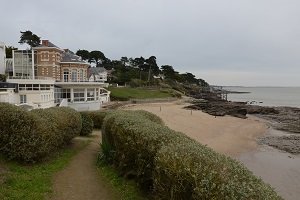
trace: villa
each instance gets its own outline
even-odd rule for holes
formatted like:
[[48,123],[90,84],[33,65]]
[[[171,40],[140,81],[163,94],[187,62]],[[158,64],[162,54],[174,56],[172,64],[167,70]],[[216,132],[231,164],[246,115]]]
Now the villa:
[[41,44],[31,50],[13,50],[13,59],[5,59],[5,45],[0,42],[0,74],[4,74],[8,75],[6,82],[0,82],[0,102],[6,102],[18,105],[25,105],[33,108],[46,108],[56,106],[66,106],[71,107],[79,111],[95,110],[99,110],[102,104],[110,101],[110,92],[105,89],[108,85],[105,78],[101,77],[101,81],[98,79],[91,79],[89,75],[91,68],[90,64],[84,61],[78,56],[68,49],[62,49],[47,40],[42,40]]

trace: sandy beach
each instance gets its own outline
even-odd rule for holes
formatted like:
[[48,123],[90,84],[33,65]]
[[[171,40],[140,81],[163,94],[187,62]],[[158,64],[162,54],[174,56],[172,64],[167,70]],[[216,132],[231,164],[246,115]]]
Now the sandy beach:
[[158,104],[152,103],[154,104],[140,104],[127,106],[126,109],[132,109],[137,110],[142,109],[153,113],[161,117],[168,127],[174,130],[182,132],[201,143],[210,147],[220,153],[235,157],[239,156],[241,153],[253,150],[257,148],[256,138],[264,134],[268,128],[267,125],[253,118],[246,119],[242,119],[229,116],[221,117],[215,117],[201,111],[187,110],[182,108],[188,104],[172,103],[162,103]]
[[124,107],[125,109],[136,110],[145,110],[153,113],[161,117],[167,126],[174,130],[182,132],[201,143],[206,145],[218,152],[227,155],[240,161],[257,176],[261,177],[265,182],[270,184],[285,200],[295,200],[299,199],[300,193],[299,187],[300,183],[300,156],[281,151],[265,145],[258,145],[257,140],[261,136],[278,134],[278,131],[271,128],[261,119],[251,116],[246,119],[242,119],[229,116],[215,117],[201,111],[182,109],[188,104],[180,102],[175,102],[171,103],[163,103],[141,104],[128,105]]

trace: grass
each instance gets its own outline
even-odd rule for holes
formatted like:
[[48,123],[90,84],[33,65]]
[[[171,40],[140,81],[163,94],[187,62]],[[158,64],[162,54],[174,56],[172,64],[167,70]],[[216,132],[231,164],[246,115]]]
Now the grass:
[[119,176],[117,170],[116,171],[112,166],[107,164],[104,162],[100,161],[98,165],[98,169],[102,177],[108,182],[109,182],[115,192],[117,192],[120,197],[120,199],[125,200],[146,200],[149,198],[146,198],[144,194],[140,191],[135,181],[133,180],[129,180]]
[[47,161],[40,163],[29,165],[22,164],[14,161],[8,161],[2,157],[0,157],[0,167],[4,168],[7,172],[1,175],[1,170],[0,173],[0,179],[2,179],[2,185],[0,182],[0,199],[7,200],[40,200],[45,198],[52,193],[52,178],[55,173],[63,169],[70,161],[73,156],[87,145],[89,141],[81,141],[79,145],[75,148],[69,147],[58,152]]
[[166,98],[171,97],[173,96],[171,91],[169,90],[158,90],[139,88],[129,88],[125,87],[121,88],[111,87],[109,89],[111,92],[111,97],[114,101],[114,99],[119,100],[128,100],[133,98],[134,99],[139,99],[158,98]]

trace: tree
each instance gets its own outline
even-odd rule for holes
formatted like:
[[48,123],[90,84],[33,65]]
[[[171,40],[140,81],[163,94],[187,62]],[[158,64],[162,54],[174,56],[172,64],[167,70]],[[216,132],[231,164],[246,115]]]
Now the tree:
[[6,58],[12,58],[12,54],[13,50],[15,50],[19,49],[12,46],[8,46],[5,48],[6,52]]
[[40,42],[40,37],[36,36],[38,35],[32,33],[32,32],[28,30],[23,32],[21,30],[21,33],[20,31],[21,35],[19,43],[22,44],[26,43],[27,44],[32,47],[35,47],[39,45],[41,41]]
[[121,61],[123,65],[126,65],[129,61],[127,57],[121,57],[120,61]]
[[149,69],[148,74],[148,82],[150,82],[151,72],[152,71],[154,71],[155,74],[158,74],[159,73],[159,69],[156,62],[156,57],[154,56],[150,56],[147,60],[146,58],[146,62],[147,64]]
[[90,57],[90,52],[86,50],[81,50],[79,49],[76,53],[76,55],[81,56],[82,60],[89,61]]
[[176,73],[172,66],[168,65],[163,65],[162,67],[161,65],[161,70],[163,74],[165,77],[166,78],[170,79],[174,79],[175,77],[175,73]]
[[90,61],[96,63],[96,67],[97,66],[101,63],[103,63],[106,59],[105,55],[100,51],[98,51],[94,50],[96,51],[91,51],[90,54]]

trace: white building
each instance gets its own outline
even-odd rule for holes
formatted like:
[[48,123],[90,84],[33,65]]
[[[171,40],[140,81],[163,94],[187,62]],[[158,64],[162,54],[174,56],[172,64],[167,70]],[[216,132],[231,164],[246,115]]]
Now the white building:
[[91,82],[98,82],[103,83],[107,81],[107,74],[108,76],[107,70],[103,67],[93,67],[89,68],[89,70],[90,75],[89,78],[90,83]]
[[31,50],[14,50],[12,60],[6,60],[7,67],[3,66],[3,71],[12,75],[7,78],[7,83],[0,82],[0,102],[7,102],[18,105],[25,105],[31,108],[46,108],[56,106],[66,106],[71,107],[79,111],[94,110],[99,110],[102,104],[110,101],[110,92],[105,89],[108,85],[102,77],[100,81],[90,81],[88,78],[88,70],[89,64],[81,60],[81,58],[70,51],[61,49],[48,41],[43,41],[41,45]]
[[5,44],[2,42],[0,42],[0,74],[5,74],[5,60],[6,56],[5,49]]

